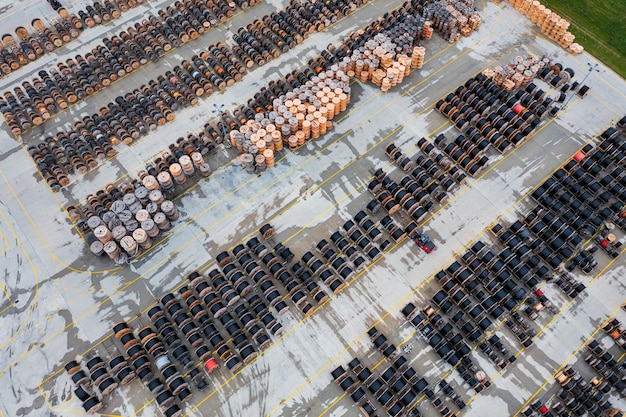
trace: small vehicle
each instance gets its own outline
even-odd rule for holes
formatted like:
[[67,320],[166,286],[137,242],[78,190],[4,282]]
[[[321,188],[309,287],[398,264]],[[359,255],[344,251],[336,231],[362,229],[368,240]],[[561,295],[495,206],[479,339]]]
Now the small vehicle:
[[429,237],[429,236],[420,229],[411,235],[411,237],[414,241],[422,250],[428,254],[434,252],[437,248],[433,241]]

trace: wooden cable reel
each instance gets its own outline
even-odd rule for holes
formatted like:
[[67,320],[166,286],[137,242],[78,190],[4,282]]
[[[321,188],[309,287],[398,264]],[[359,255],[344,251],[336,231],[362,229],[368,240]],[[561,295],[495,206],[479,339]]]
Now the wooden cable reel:
[[28,30],[22,26],[20,26],[15,29],[15,32],[19,38],[23,41],[27,39],[29,35]]
[[263,238],[267,240],[273,237],[275,232],[275,229],[269,224],[264,224],[259,230]]
[[40,31],[44,30],[46,28],[45,24],[41,19],[37,18],[31,21],[31,24],[35,30]]

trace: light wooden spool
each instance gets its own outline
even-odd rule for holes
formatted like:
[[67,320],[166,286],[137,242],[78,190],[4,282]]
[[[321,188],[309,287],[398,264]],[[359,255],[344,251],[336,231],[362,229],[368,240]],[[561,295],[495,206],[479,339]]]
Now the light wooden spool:
[[327,118],[323,116],[320,116],[317,121],[319,125],[319,131],[320,135],[322,135],[326,134],[327,130],[326,125],[327,127],[326,121],[327,123]]
[[314,140],[315,139],[319,138],[320,134],[320,125],[318,121],[317,120],[313,120],[311,123],[311,136]]
[[255,163],[258,168],[262,170],[265,169],[266,165],[266,163],[265,158],[263,154],[257,154],[255,158]]
[[158,182],[154,176],[150,175],[146,175],[142,180],[143,185],[149,190],[154,190],[158,188],[159,186]]
[[179,218],[179,214],[177,209],[173,202],[170,200],[164,200],[160,205],[160,207],[162,211],[170,221],[175,221]]
[[174,185],[172,181],[172,176],[166,171],[161,171],[157,176],[157,181],[158,179],[160,185],[166,190],[173,187]]
[[297,131],[295,135],[298,147],[304,144],[305,140],[305,136],[304,132],[301,131]]
[[136,256],[138,251],[138,247],[137,242],[132,236],[128,235],[123,237],[120,241],[120,245],[122,249],[130,255],[132,256]]
[[165,214],[161,212],[158,212],[154,214],[153,220],[158,229],[162,231],[166,231],[171,229],[171,225]]
[[100,241],[95,241],[90,245],[90,249],[93,254],[97,256],[101,256],[104,252],[104,244]]
[[177,184],[182,184],[186,182],[186,177],[184,173],[180,164],[178,163],[172,163],[174,164],[170,165],[169,170],[174,180]]
[[321,117],[324,117],[326,120],[328,117],[328,109],[327,105],[323,106],[322,106],[319,111]]
[[41,19],[37,18],[32,21],[31,24],[35,30],[40,31],[44,30],[45,28],[45,24]]
[[135,215],[135,219],[140,223],[141,223],[150,218],[150,216],[149,212],[145,209],[140,209]]
[[[298,139],[295,134],[289,137],[288,142],[290,150],[296,150],[298,147]],[[296,132],[297,133],[300,131]]]
[[111,259],[115,259],[120,253],[121,252],[120,248],[116,242],[112,240],[111,240],[104,245],[104,251]]
[[302,131],[305,136],[308,139],[310,137],[311,131],[311,121],[308,120],[304,120],[302,124]]
[[274,157],[274,153],[272,150],[268,149],[266,149],[263,154],[266,163],[268,167],[270,167],[274,166],[275,162]]
[[342,112],[346,110],[348,102],[348,96],[344,93],[343,93],[339,95],[340,105],[340,112]]
[[192,161],[195,166],[198,167],[202,164],[205,163],[204,159],[201,153],[199,152],[193,152],[191,156]]
[[157,189],[153,189],[155,190],[150,191],[149,196],[150,201],[159,205],[163,202],[164,198],[161,191]]
[[159,229],[153,220],[153,219],[149,218],[142,222],[141,223],[141,228],[145,231],[148,236],[148,237],[153,238],[157,237],[160,231]]
[[334,115],[337,116],[341,111],[341,102],[339,97],[335,97],[332,99],[332,103],[334,107]]
[[185,175],[189,176],[193,175],[194,171],[195,171],[194,166],[194,165],[191,160],[191,159],[188,155],[184,155],[179,158],[180,167],[181,165],[183,172]]
[[94,229],[94,235],[98,240],[104,244],[105,244],[113,239],[111,231],[104,225],[100,225]]
[[[291,133],[295,135],[295,130],[296,131],[302,127],[302,124],[305,119],[305,113],[303,112],[297,112],[295,116],[295,117],[290,119],[290,125]],[[293,123],[293,119],[295,118],[297,123]]]
[[141,228],[137,228],[133,233],[133,239],[138,243],[141,248],[145,250],[150,248],[152,245],[152,241],[148,236],[146,232],[146,231]]
[[332,120],[335,116],[336,113],[335,108],[335,104],[331,102],[329,102],[326,106],[327,110],[327,114],[326,115],[327,119]]
[[239,131],[235,130],[231,130],[229,134],[230,141],[232,146],[235,147],[237,146],[236,140],[236,136]]
[[263,140],[259,139],[258,141],[257,139],[256,145],[259,153],[264,151],[266,147],[266,143],[264,139]]

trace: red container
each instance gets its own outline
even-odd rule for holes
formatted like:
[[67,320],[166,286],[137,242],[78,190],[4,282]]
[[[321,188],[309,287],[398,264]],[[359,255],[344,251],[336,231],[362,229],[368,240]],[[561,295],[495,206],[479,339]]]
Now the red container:
[[573,158],[576,162],[580,162],[583,158],[584,160],[585,154],[583,152],[579,151],[573,157]]
[[514,113],[518,114],[524,111],[525,109],[525,107],[521,104],[519,103],[515,105],[512,110],[513,110]]
[[207,360],[205,364],[205,366],[209,373],[213,371],[219,367],[219,365],[214,358],[210,358],[212,359]]

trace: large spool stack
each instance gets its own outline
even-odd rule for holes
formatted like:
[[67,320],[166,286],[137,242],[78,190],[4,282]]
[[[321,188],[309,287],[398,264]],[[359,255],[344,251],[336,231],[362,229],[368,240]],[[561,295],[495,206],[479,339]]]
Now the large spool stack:
[[138,256],[142,251],[150,248],[161,232],[169,230],[172,222],[179,218],[178,210],[169,197],[174,197],[182,189],[176,185],[184,186],[189,178],[200,175],[207,176],[211,173],[211,169],[199,152],[191,152],[183,155],[179,149],[171,147],[178,155],[178,159],[166,151],[154,160],[155,167],[151,165],[138,173],[138,178],[129,183],[122,183],[117,187],[111,184],[87,197],[87,202],[80,210],[72,206],[67,208],[73,221],[86,232],[91,251],[98,257],[105,253],[117,264],[121,265]]
[[138,256],[142,250],[149,249],[161,231],[165,231],[171,229],[171,222],[177,220],[179,216],[177,209],[171,201],[164,198],[163,193],[156,178],[146,174],[143,178],[141,183],[137,182],[134,186],[126,183],[117,188],[109,184],[104,191],[88,197],[88,206],[83,208],[84,215],[88,216],[86,224],[88,228],[92,233],[87,239],[91,241],[90,248],[95,255],[99,256],[105,253],[118,265],[126,264],[131,259]]
[[416,46],[413,50],[413,54],[411,60],[411,68],[416,69],[421,69],[423,65],[424,61],[425,53],[426,52],[425,47],[421,46]]
[[309,140],[318,138],[332,128],[332,120],[347,108],[350,98],[349,77],[335,64],[331,69],[321,72],[302,85],[273,100],[272,106],[274,110],[264,113],[257,113],[237,129],[231,130],[229,134],[231,145],[239,151],[242,167],[250,174],[275,166],[275,152],[279,152],[286,146],[293,151]]
[[544,66],[550,62],[550,58],[546,57],[539,59],[530,53],[527,57],[517,56],[505,67],[497,66],[483,70],[483,75],[493,80],[499,86],[509,92],[531,82],[536,77],[538,73]]
[[178,211],[171,201],[165,199],[158,181],[154,176],[145,174],[141,181],[133,186],[127,183],[121,184],[119,188],[112,185],[106,186],[106,192],[102,191],[87,197],[87,206],[83,208],[83,213],[87,218],[87,228],[93,233],[89,237],[91,252],[98,256],[106,253],[117,265],[123,265],[140,254],[142,250],[149,249],[161,231],[168,231],[171,227],[171,222],[178,219]]
[[339,48],[332,45],[327,48],[328,54],[321,59],[314,60],[312,67],[317,71],[335,63],[351,77],[355,77],[362,82],[372,81],[384,93],[394,86],[402,82],[403,78],[413,69],[420,69],[424,63],[425,47],[416,45],[421,41],[430,39],[434,30],[441,32],[446,39],[455,40],[460,36],[458,32],[462,27],[467,35],[480,26],[481,18],[477,13],[472,0],[435,0],[435,1],[406,3],[401,7],[365,28],[351,33]]
[[[167,122],[174,120],[174,112],[183,107],[196,104],[199,97],[211,94],[214,87],[222,89],[242,79],[243,73],[255,63],[259,65],[300,43],[316,29],[321,30],[362,5],[364,1],[318,3],[294,0],[284,10],[265,16],[238,30],[230,46],[218,43],[181,62],[165,73],[101,107],[98,113],[85,116],[64,134],[81,138],[64,145],[68,156],[59,158],[46,144],[29,147],[29,153],[52,190],[57,191],[70,182],[71,175],[75,172],[82,174],[116,151],[112,147],[121,143],[129,144]],[[257,2],[237,0],[233,2],[208,2],[200,20],[196,20],[190,10],[198,5],[187,2],[178,2],[177,7],[159,11],[158,16],[150,16],[117,35],[108,38],[88,52],[58,63],[56,68],[42,71],[14,91],[5,91],[0,98],[0,110],[13,134],[19,136],[77,102],[102,89],[151,60],[156,61],[165,53],[230,17],[237,6],[244,8]],[[225,123],[224,128],[217,128],[218,133],[196,148],[199,152],[221,142],[223,133],[234,127]],[[12,35],[6,35],[0,45],[0,53],[16,46]],[[275,137],[276,151],[281,151],[283,138]],[[265,107],[263,94],[252,100]]]
[[524,15],[541,29],[542,33],[554,40],[563,48],[576,55],[582,53],[583,49],[581,45],[573,43],[575,36],[568,30],[571,23],[554,12],[542,5],[540,1],[536,0],[508,0],[506,1],[518,11]]
[[455,42],[459,39],[461,35],[468,36],[479,27],[481,21],[474,6],[473,0],[440,0],[428,3],[424,6],[425,16],[428,20],[432,21],[433,28],[442,34],[445,39],[451,42]]
[[396,50],[404,50],[404,47],[399,47],[387,34],[379,33],[372,38],[365,42],[364,47],[355,50],[350,57],[341,63],[346,64],[347,73],[353,74],[362,82],[366,82],[371,80],[373,84],[380,87],[382,93],[387,93],[389,89],[401,83],[405,76],[409,74],[411,68],[418,69],[423,65],[425,52],[425,47],[416,47],[412,48],[412,58],[405,54],[396,54]]

